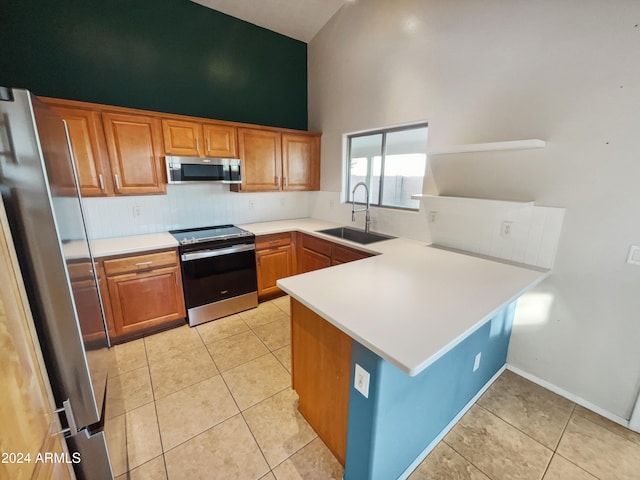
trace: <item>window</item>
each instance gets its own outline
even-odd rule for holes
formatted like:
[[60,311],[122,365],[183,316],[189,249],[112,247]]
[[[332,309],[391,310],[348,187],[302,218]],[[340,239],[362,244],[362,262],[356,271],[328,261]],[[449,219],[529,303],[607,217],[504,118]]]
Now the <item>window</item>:
[[[419,209],[419,200],[412,200],[410,195],[422,192],[427,157],[426,153],[427,143],[427,123],[417,125],[380,130],[348,135],[348,144],[347,201],[352,202],[352,193],[354,186],[363,181],[369,189],[371,205],[407,209]],[[355,201],[359,203],[366,203],[365,189],[359,188],[356,192]]]

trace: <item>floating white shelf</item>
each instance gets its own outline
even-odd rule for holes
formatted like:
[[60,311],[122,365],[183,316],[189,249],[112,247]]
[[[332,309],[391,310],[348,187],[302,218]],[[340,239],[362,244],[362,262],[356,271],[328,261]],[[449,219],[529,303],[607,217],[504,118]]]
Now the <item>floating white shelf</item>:
[[493,203],[504,204],[509,204],[521,206],[534,206],[534,201],[515,201],[505,200],[487,199],[468,197],[445,196],[443,195],[419,194],[415,194],[410,197],[416,200],[437,199],[441,199],[459,201],[468,201]]
[[438,155],[458,153],[467,153],[488,151],[511,150],[538,149],[546,147],[546,142],[539,139],[528,139],[526,140],[506,141],[474,144],[458,145],[449,147],[433,148],[428,150],[428,155]]

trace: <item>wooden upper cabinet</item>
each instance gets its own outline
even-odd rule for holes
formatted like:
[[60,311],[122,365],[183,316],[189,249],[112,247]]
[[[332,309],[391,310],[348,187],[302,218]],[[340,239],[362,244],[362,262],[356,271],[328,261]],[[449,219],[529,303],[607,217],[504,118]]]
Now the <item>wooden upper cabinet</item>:
[[[42,100],[55,110],[67,123],[80,181],[81,192],[85,196],[98,196],[160,194],[166,193],[166,171],[164,155],[229,158],[241,158],[243,184],[230,186],[231,190],[248,192],[320,190],[320,135],[316,133],[213,120],[76,101],[43,97]],[[76,188],[70,183],[64,187],[70,190]]]
[[164,193],[166,188],[162,152],[162,132],[161,123],[158,118],[140,115],[113,113],[103,113],[102,116],[111,170],[114,182],[115,192],[119,194],[151,194]]
[[191,156],[233,158],[237,158],[237,143],[235,127],[211,123],[202,123],[171,119],[162,119],[165,154]]
[[237,143],[236,128],[229,126],[216,124],[204,123],[202,126],[203,132],[205,155],[207,157],[237,158],[238,154]]
[[106,148],[104,137],[102,123],[99,113],[89,110],[61,107],[53,107],[53,109],[67,124],[73,155],[78,175],[81,192],[82,196],[108,196],[112,191]]
[[319,159],[320,141],[320,137],[316,136],[302,135],[283,133],[282,138],[283,185],[283,190],[295,191],[298,190],[319,190],[320,186],[320,163]]
[[162,119],[162,126],[164,141],[165,153],[174,155],[201,156],[200,152],[202,139],[202,128],[199,123],[170,119]]
[[243,170],[241,189],[245,191],[277,191],[281,189],[282,176],[281,153],[281,133],[267,130],[238,128],[238,137],[239,152]]

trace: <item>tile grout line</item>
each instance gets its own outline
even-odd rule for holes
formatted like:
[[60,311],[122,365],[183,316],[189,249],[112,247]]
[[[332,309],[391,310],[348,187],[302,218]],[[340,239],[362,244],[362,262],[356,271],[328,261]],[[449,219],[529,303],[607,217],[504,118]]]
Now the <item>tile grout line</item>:
[[[166,475],[168,479],[168,471],[166,461],[164,454],[164,448],[161,431],[160,432],[159,419],[157,409],[157,401],[153,387],[153,379],[151,375],[151,370],[149,362],[147,347],[146,343],[143,336],[143,343],[145,354],[145,358],[148,370],[151,390],[153,401],[154,410],[156,417],[156,424],[160,446],[161,454]],[[155,457],[140,465],[134,468],[138,468],[156,458],[158,458]],[[127,454],[127,466],[128,464],[128,452]],[[127,474],[128,473],[132,470],[128,470]],[[126,422],[125,427],[126,429]]]
[[[163,462],[166,474],[168,479],[168,472],[165,454],[170,451],[200,435],[218,426],[239,414],[240,414],[256,443],[269,469],[265,474],[271,473],[275,475],[256,439],[244,416],[244,411],[256,406],[265,401],[291,388],[290,384],[283,389],[263,399],[259,402],[248,407],[243,411],[238,404],[229,387],[220,369],[213,358],[213,357],[199,330],[196,328],[197,335],[202,344],[179,352],[173,355],[167,356],[161,356],[156,359],[161,360],[169,359],[204,346],[212,362],[216,368],[217,374],[198,381],[192,385],[187,385],[176,391],[158,398],[153,388],[154,381],[151,372],[151,365],[149,360],[146,337],[141,338],[143,345],[145,355],[146,367],[148,372],[152,396],[153,400],[135,408],[147,405],[153,401],[156,418],[156,424],[160,442],[161,454],[148,460],[134,468],[139,468],[157,458],[161,455],[163,458]],[[207,429],[174,446],[166,452],[165,451],[160,428],[157,406],[157,402],[162,399],[215,377],[216,375],[220,376],[226,388],[238,411],[236,414],[223,420]],[[256,332],[254,328],[250,325],[240,316],[243,323],[248,327],[247,331],[251,331],[267,349],[266,353],[255,358],[260,358],[270,354],[287,373],[291,375],[286,367],[273,352],[290,345],[290,343],[279,347],[273,350],[268,346]],[[318,436],[313,439],[277,465],[276,467],[307,446]],[[129,467],[128,454],[127,456],[127,470],[125,474],[133,471]],[[283,314],[289,318],[287,313],[274,304]],[[268,325],[279,321],[279,319],[258,326]],[[245,332],[241,332],[224,338],[231,338]],[[250,362],[245,362],[226,371],[228,371]],[[128,413],[131,410],[125,409],[124,414]],[[130,371],[143,368],[139,367]]]
[[[491,480],[497,480],[492,478],[489,474],[479,467],[472,462],[460,452],[456,450],[454,446],[445,441],[446,437],[441,440],[441,442],[445,444],[450,448],[457,454],[475,468],[488,478]],[[434,446],[434,451],[437,446],[437,444],[435,448]]]
[[[484,410],[491,415],[492,415],[502,421],[506,424],[533,441],[547,450],[551,451],[551,455],[544,470],[542,475],[539,480],[543,479],[546,472],[555,452],[551,449],[521,430],[490,410],[480,405],[476,402],[474,405]],[[488,473],[483,470],[469,459],[456,450],[453,446],[448,443],[443,439],[442,441],[444,442],[470,464],[487,476],[487,477],[492,478]]]
[[[562,433],[554,451],[554,456],[557,455],[581,470],[592,476],[598,480],[600,480],[600,477],[598,477],[594,474],[586,469],[565,457],[557,452],[557,450],[566,431],[570,422],[574,415],[580,415],[576,413],[576,411],[578,406],[575,402],[572,411],[564,426]],[[585,420],[590,421],[589,419],[585,418]]]
[[[506,423],[508,425],[524,435],[546,449],[552,452],[552,456],[554,452],[555,454],[555,449],[547,446],[542,443],[538,440],[526,432],[522,430],[497,414],[485,407],[476,403],[476,405],[492,415]],[[570,413],[568,418],[572,417]],[[560,439],[562,435],[561,433]],[[559,439],[558,442],[559,444]]]
[[571,419],[575,413],[576,409],[576,405],[577,404],[573,403],[573,407],[570,414],[567,419],[564,425],[560,436],[558,440],[554,449],[554,454],[556,453],[558,448],[565,433],[569,423],[570,423]]

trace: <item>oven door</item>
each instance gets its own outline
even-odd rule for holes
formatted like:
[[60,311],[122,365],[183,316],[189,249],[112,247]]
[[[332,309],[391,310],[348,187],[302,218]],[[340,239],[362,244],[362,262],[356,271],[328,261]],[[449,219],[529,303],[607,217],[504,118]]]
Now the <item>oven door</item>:
[[257,284],[255,250],[255,244],[239,244],[218,248],[212,248],[187,252],[181,254],[183,281],[186,305],[188,309],[228,299],[257,291]]

